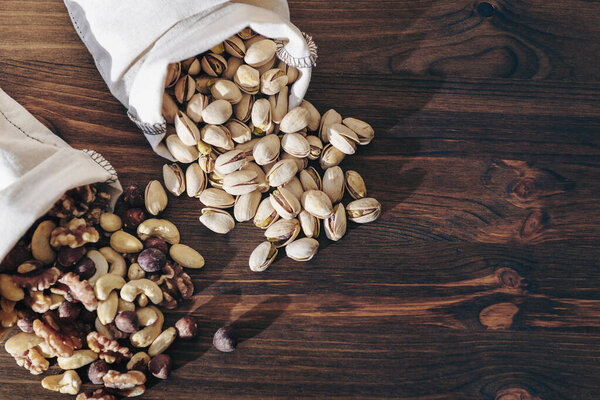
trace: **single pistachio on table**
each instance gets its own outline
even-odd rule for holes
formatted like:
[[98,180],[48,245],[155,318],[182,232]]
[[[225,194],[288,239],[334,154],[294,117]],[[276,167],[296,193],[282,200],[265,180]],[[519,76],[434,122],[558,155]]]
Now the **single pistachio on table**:
[[[186,113],[189,118],[196,123],[202,122],[202,112],[208,105],[210,101],[208,96],[201,93],[196,93],[190,100],[187,105],[186,109]],[[195,130],[198,130],[197,126]]]
[[345,179],[344,174],[342,170],[339,166],[335,166],[327,169],[324,174],[322,182],[323,192],[325,192],[330,199],[333,204],[338,203],[343,198],[345,186]]
[[232,195],[228,193],[221,189],[215,188],[208,188],[201,192],[199,196],[199,200],[205,205],[212,208],[226,209],[230,208],[234,206],[235,200]]
[[280,91],[274,95],[268,97],[271,106],[272,114],[272,121],[277,124],[280,124],[283,118],[288,112],[288,106],[289,102],[288,97],[289,91],[288,86],[285,86],[280,89]]
[[281,146],[284,151],[289,154],[297,158],[303,158],[307,157],[310,153],[310,145],[304,136],[298,133],[285,133],[281,139]]
[[342,203],[339,203],[334,206],[333,214],[323,222],[327,238],[333,241],[338,241],[346,234],[347,224],[346,211]]
[[350,221],[357,223],[368,223],[376,220],[380,216],[381,212],[381,205],[376,199],[372,198],[360,198],[362,199],[355,200],[348,204],[346,208],[347,216]]
[[261,201],[261,193],[256,190],[249,193],[243,194],[238,196],[235,201],[234,206],[234,216],[236,221],[240,222],[244,222],[253,219],[255,215],[259,205]]
[[319,242],[312,238],[302,238],[290,243],[286,247],[286,253],[288,257],[296,261],[304,262],[312,259],[317,252],[319,246]]
[[254,95],[249,94],[245,93],[242,97],[241,101],[234,106],[234,112],[235,118],[245,123],[249,121],[251,117],[254,103],[255,99]]
[[196,87],[196,83],[194,79],[189,75],[185,75],[179,79],[175,86],[174,93],[177,100],[180,104],[182,104],[187,101],[191,99],[195,92]]
[[329,140],[331,145],[332,145],[340,151],[346,154],[350,155],[355,153],[357,145],[359,141],[358,137],[354,131],[342,124],[332,124],[329,129]]
[[296,164],[293,160],[280,160],[272,166],[266,176],[268,182],[270,186],[275,187],[281,186],[286,183],[290,181],[296,174],[298,172],[298,168]]
[[280,130],[285,133],[292,133],[297,132],[302,130],[308,126],[308,122],[309,114],[305,108],[301,107],[296,107],[288,112],[281,121],[280,126]]
[[369,144],[372,140],[374,136],[374,130],[371,125],[361,120],[354,118],[346,118],[343,120],[343,124],[355,132],[359,140],[359,144],[364,145]]
[[233,150],[235,146],[231,137],[231,134],[227,128],[221,125],[205,125],[201,131],[201,138],[204,143],[226,150]]
[[319,219],[310,214],[304,209],[298,216],[302,230],[305,236],[309,238],[318,238],[320,231],[320,226],[321,224]]
[[174,123],[177,135],[184,144],[188,146],[196,146],[200,138],[200,131],[196,125],[186,114],[181,111],[179,111],[176,115]]
[[175,102],[169,94],[163,92],[162,107],[161,112],[167,123],[173,124],[176,116],[179,110]]
[[191,163],[197,160],[199,156],[199,152],[195,146],[188,146],[184,144],[181,140],[175,133],[166,137],[165,141],[167,148],[173,157],[178,161],[182,163],[187,164]]
[[256,172],[257,176],[256,181],[257,179],[258,185],[257,190],[261,193],[266,193],[271,189],[266,179],[266,175],[262,168],[253,162],[249,162],[242,167],[242,170],[251,170]]
[[274,244],[278,248],[283,247],[289,243],[295,240],[299,234],[301,229],[300,224],[298,220],[294,218],[289,220],[283,219],[276,222],[267,229],[264,234],[268,241]]
[[323,115],[320,122],[318,134],[319,138],[321,139],[323,143],[329,143],[329,130],[330,126],[338,123],[342,123],[342,118],[340,114],[336,111],[334,109],[330,109],[325,113]]
[[283,71],[278,68],[274,68],[267,71],[261,77],[261,92],[266,95],[269,96],[275,95],[280,92],[282,88],[286,87],[288,83],[288,77]]
[[220,155],[216,158],[214,170],[218,173],[223,176],[239,170],[247,163],[247,160],[244,152],[238,149],[234,149]]
[[259,165],[265,165],[276,161],[279,156],[280,150],[280,138],[276,135],[271,134],[263,137],[264,138],[259,139],[253,149],[253,153],[254,161]]
[[272,116],[270,102],[266,99],[259,99],[254,102],[252,110],[251,121],[251,125],[252,133],[258,136],[263,136],[272,132],[274,128],[272,121]]
[[328,196],[324,192],[317,190],[310,190],[303,193],[301,200],[302,206],[305,210],[314,216],[320,219],[324,219],[328,218],[332,215],[333,211],[333,207],[331,201]]
[[231,116],[233,112],[231,103],[226,100],[215,100],[207,106],[202,110],[202,117],[203,121],[207,124],[215,125],[219,125],[223,124],[228,121]]
[[223,179],[223,189],[228,193],[232,195],[241,195],[249,193],[258,189],[257,172],[250,170],[240,170],[226,175]]
[[322,186],[322,182],[321,178],[319,174],[315,168],[311,166],[301,171],[300,170],[299,179],[300,181],[304,190],[304,191],[315,190],[321,190]]
[[273,41],[268,39],[264,39],[254,43],[248,48],[247,48],[244,60],[247,64],[253,67],[259,67],[267,63],[272,60],[275,55],[277,48],[277,44]]
[[266,241],[257,246],[251,254],[249,260],[249,266],[252,271],[257,272],[261,272],[267,269],[275,259],[278,253],[278,251],[275,245],[268,241]]
[[211,94],[210,89],[215,82],[216,82],[217,78],[206,75],[201,75],[195,79],[196,89],[196,91],[200,93],[205,95],[209,95]]
[[164,88],[169,88],[175,85],[178,81],[180,77],[181,73],[181,64],[179,63],[173,63],[168,65],[167,70]]
[[145,205],[148,212],[152,215],[156,216],[166,208],[168,203],[168,198],[166,193],[163,187],[160,182],[156,180],[152,180],[147,184],[145,191]]
[[301,198],[302,194],[304,190],[300,181],[296,175],[292,179],[280,187],[284,188],[288,190],[295,195],[298,199]]
[[306,100],[303,100],[300,106],[301,107],[307,110],[308,114],[308,124],[307,126],[310,131],[314,132],[318,131],[320,126],[321,116],[319,112],[314,105]]
[[363,179],[359,173],[350,169],[345,172],[345,185],[346,189],[350,196],[354,199],[360,199],[366,197],[367,191],[365,183]]
[[200,73],[201,71],[201,65],[199,60],[195,57],[192,57],[187,59],[182,62],[181,63],[182,68],[187,71],[188,74],[192,75],[196,75]]
[[215,77],[221,76],[227,68],[227,63],[226,59],[222,56],[218,54],[212,53],[208,53],[202,58],[201,63],[203,71],[210,76]]
[[229,57],[227,61],[228,65],[226,71],[222,74],[222,78],[230,81],[234,81],[235,75],[236,73],[238,68],[243,65],[243,59],[238,58],[234,57]]
[[320,164],[321,168],[325,170],[331,167],[339,165],[342,162],[346,155],[330,144],[327,144],[323,149],[320,160]]
[[214,99],[219,100],[225,100],[232,104],[236,104],[240,102],[242,98],[242,93],[239,88],[234,82],[228,80],[222,79],[218,79],[210,89],[212,95]]
[[269,197],[262,199],[259,205],[254,217],[253,222],[255,226],[262,229],[266,229],[279,219],[279,215],[272,205]]
[[230,38],[225,40],[223,44],[224,44],[224,50],[230,55],[237,58],[242,59],[244,58],[246,52],[246,48],[243,41],[237,36],[233,36]]
[[272,192],[269,198],[272,206],[282,218],[289,220],[294,218],[299,214],[301,210],[301,206],[300,202],[295,195],[285,188],[282,187],[277,189]]
[[198,163],[192,163],[187,167],[185,175],[186,187],[186,192],[189,197],[198,197],[203,190],[206,189],[207,184],[206,173],[203,171]]
[[247,94],[254,95],[258,93],[260,89],[260,75],[259,71],[252,67],[248,65],[242,65],[238,67],[238,68],[234,76],[234,82],[240,89],[242,91]]
[[202,214],[199,219],[201,223],[209,229],[216,233],[221,234],[226,234],[230,231],[235,227],[235,222],[233,218],[230,214],[223,210],[212,208],[204,208],[201,212]]
[[181,168],[178,164],[175,163],[171,164],[163,164],[163,179],[166,187],[169,192],[176,196],[181,195],[185,190],[185,179],[184,174]]
[[232,139],[235,143],[241,144],[249,142],[252,138],[251,131],[249,127],[243,122],[239,120],[235,119],[230,119],[224,126],[230,131]]

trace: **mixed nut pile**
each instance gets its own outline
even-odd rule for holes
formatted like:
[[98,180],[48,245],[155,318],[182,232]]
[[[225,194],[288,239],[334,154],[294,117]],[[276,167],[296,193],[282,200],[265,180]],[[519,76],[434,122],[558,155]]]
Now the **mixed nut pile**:
[[[366,223],[378,219],[382,206],[375,198],[368,198],[364,181],[357,171],[344,171],[338,166],[346,155],[354,154],[358,145],[366,145],[374,138],[374,131],[369,124],[354,118],[344,118],[332,109],[321,115],[315,107],[305,99],[300,106],[288,111],[289,88],[300,75],[297,69],[277,60],[275,41],[262,37],[249,29],[245,29],[204,54],[168,66],[162,110],[165,119],[176,131],[165,138],[166,146],[178,162],[187,165],[185,173],[178,163],[163,165],[163,175],[166,188],[177,197],[185,191],[188,196],[198,198],[206,207],[201,210],[200,222],[215,233],[225,234],[234,228],[236,222],[253,221],[256,226],[265,230],[266,241],[258,246],[251,255],[249,264],[252,271],[263,271],[272,263],[280,247],[285,246],[288,257],[298,261],[308,261],[316,254],[322,219],[326,236],[335,242],[345,234],[347,219],[357,223]],[[345,190],[354,200],[345,206],[341,203]],[[306,237],[298,239],[301,229]],[[233,216],[225,210],[233,208]]]
[[[0,279],[0,322],[3,329],[18,325],[21,331],[6,341],[5,348],[18,364],[36,375],[48,370],[53,357],[64,373],[45,377],[41,383],[45,389],[76,395],[78,400],[93,399],[114,400],[118,398],[139,396],[144,393],[147,374],[166,380],[171,368],[171,358],[165,352],[176,338],[191,339],[197,334],[197,325],[192,317],[183,317],[172,327],[164,328],[164,317],[161,309],[173,309],[193,295],[194,286],[190,277],[182,268],[203,268],[204,260],[197,251],[181,243],[177,227],[167,220],[155,218],[167,205],[165,190],[158,181],[148,183],[145,193],[139,186],[127,186],[113,213],[109,212],[110,195],[99,185],[88,185],[68,191],[43,218],[39,220],[2,261]],[[94,392],[80,393],[84,373],[93,385],[102,385]]]

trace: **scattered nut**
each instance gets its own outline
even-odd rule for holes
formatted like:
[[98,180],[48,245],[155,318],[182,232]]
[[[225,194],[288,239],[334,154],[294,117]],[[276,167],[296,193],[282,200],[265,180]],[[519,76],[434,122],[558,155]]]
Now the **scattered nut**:
[[109,371],[109,365],[104,360],[98,359],[90,364],[88,371],[88,377],[92,384],[102,384],[104,383],[102,379],[104,375]]
[[69,370],[59,375],[49,376],[43,379],[41,383],[44,388],[49,390],[56,391],[62,393],[75,395],[79,392],[82,383],[81,380],[76,372],[72,370]]
[[222,352],[230,352],[234,351],[237,345],[237,339],[230,325],[225,327],[219,328],[215,333],[213,339],[213,344],[216,349]]
[[136,333],[139,329],[139,324],[137,315],[135,311],[123,311],[118,314],[115,319],[115,324],[118,329],[123,332],[128,333]]
[[159,379],[167,379],[171,371],[172,365],[171,357],[165,354],[159,354],[151,359],[148,365],[148,369],[151,374],[155,377]]
[[193,317],[186,316],[178,320],[175,324],[175,329],[177,330],[178,336],[182,339],[187,340],[195,338],[197,334],[197,325]]
[[122,373],[115,370],[109,370],[103,377],[104,384],[107,388],[124,389],[129,389],[139,385],[143,385],[146,381],[146,376],[141,371],[137,371],[133,370],[126,373]]
[[[137,262],[142,269],[147,272],[156,272],[161,270],[164,266],[166,262],[166,255],[161,250],[154,248],[149,248],[142,251],[138,256]],[[172,246],[183,246],[178,244]]]

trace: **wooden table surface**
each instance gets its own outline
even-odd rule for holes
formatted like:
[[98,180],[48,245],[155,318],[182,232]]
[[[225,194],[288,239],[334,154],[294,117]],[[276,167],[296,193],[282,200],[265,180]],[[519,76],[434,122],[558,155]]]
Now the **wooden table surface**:
[[[289,0],[293,21],[317,41],[320,57],[307,98],[323,111],[334,106],[342,115],[366,119],[376,128],[376,141],[345,160],[342,167],[360,170],[367,182],[369,193],[383,202],[383,216],[372,225],[352,226],[340,243],[324,244],[312,263],[296,263],[283,257],[262,274],[251,273],[246,260],[263,233],[246,222],[225,237],[212,234],[198,223],[199,201],[173,198],[167,216],[181,227],[183,241],[198,248],[206,257],[206,268],[193,274],[197,296],[168,320],[189,312],[198,318],[201,333],[194,343],[178,343],[171,351],[177,367],[167,382],[153,383],[143,399],[214,399],[353,398],[550,400],[600,399],[600,83],[600,3],[586,0],[535,1],[501,0],[489,3],[455,0]],[[125,109],[112,97],[73,28],[61,0],[1,0],[0,5],[0,87],[76,148],[95,148],[114,164],[123,183],[145,182],[161,176],[162,159],[152,153],[145,140],[125,115]],[[40,389],[39,381],[1,353],[0,399],[68,399]],[[241,344],[233,354],[220,354],[211,347],[212,332],[230,322],[241,335]]]

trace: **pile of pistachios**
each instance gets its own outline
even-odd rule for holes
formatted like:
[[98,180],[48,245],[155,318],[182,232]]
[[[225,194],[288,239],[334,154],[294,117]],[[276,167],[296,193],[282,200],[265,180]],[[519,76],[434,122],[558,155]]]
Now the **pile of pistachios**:
[[[265,230],[266,241],[258,246],[250,256],[249,264],[252,271],[263,271],[273,262],[280,248],[285,246],[287,256],[298,261],[309,261],[318,250],[321,219],[328,239],[338,241],[346,232],[347,220],[357,223],[366,223],[376,220],[381,212],[381,205],[375,198],[368,198],[364,181],[357,171],[344,171],[338,166],[346,156],[356,153],[357,145],[368,145],[374,137],[374,129],[367,123],[354,118],[344,118],[333,109],[322,115],[312,104],[304,100],[299,107],[288,110],[289,87],[297,80],[299,73],[297,69],[277,60],[275,41],[259,35],[247,28],[207,52],[168,66],[162,110],[165,119],[176,131],[165,138],[166,145],[172,155],[179,163],[187,165],[185,172],[178,163],[163,165],[165,187],[177,197],[186,191],[188,196],[198,198],[206,207],[201,210],[200,223],[218,234],[226,234],[234,228],[236,222],[253,221],[256,226]],[[346,191],[353,200],[345,206],[341,202]],[[233,208],[233,216],[225,210]],[[301,230],[305,238],[298,238]]]

